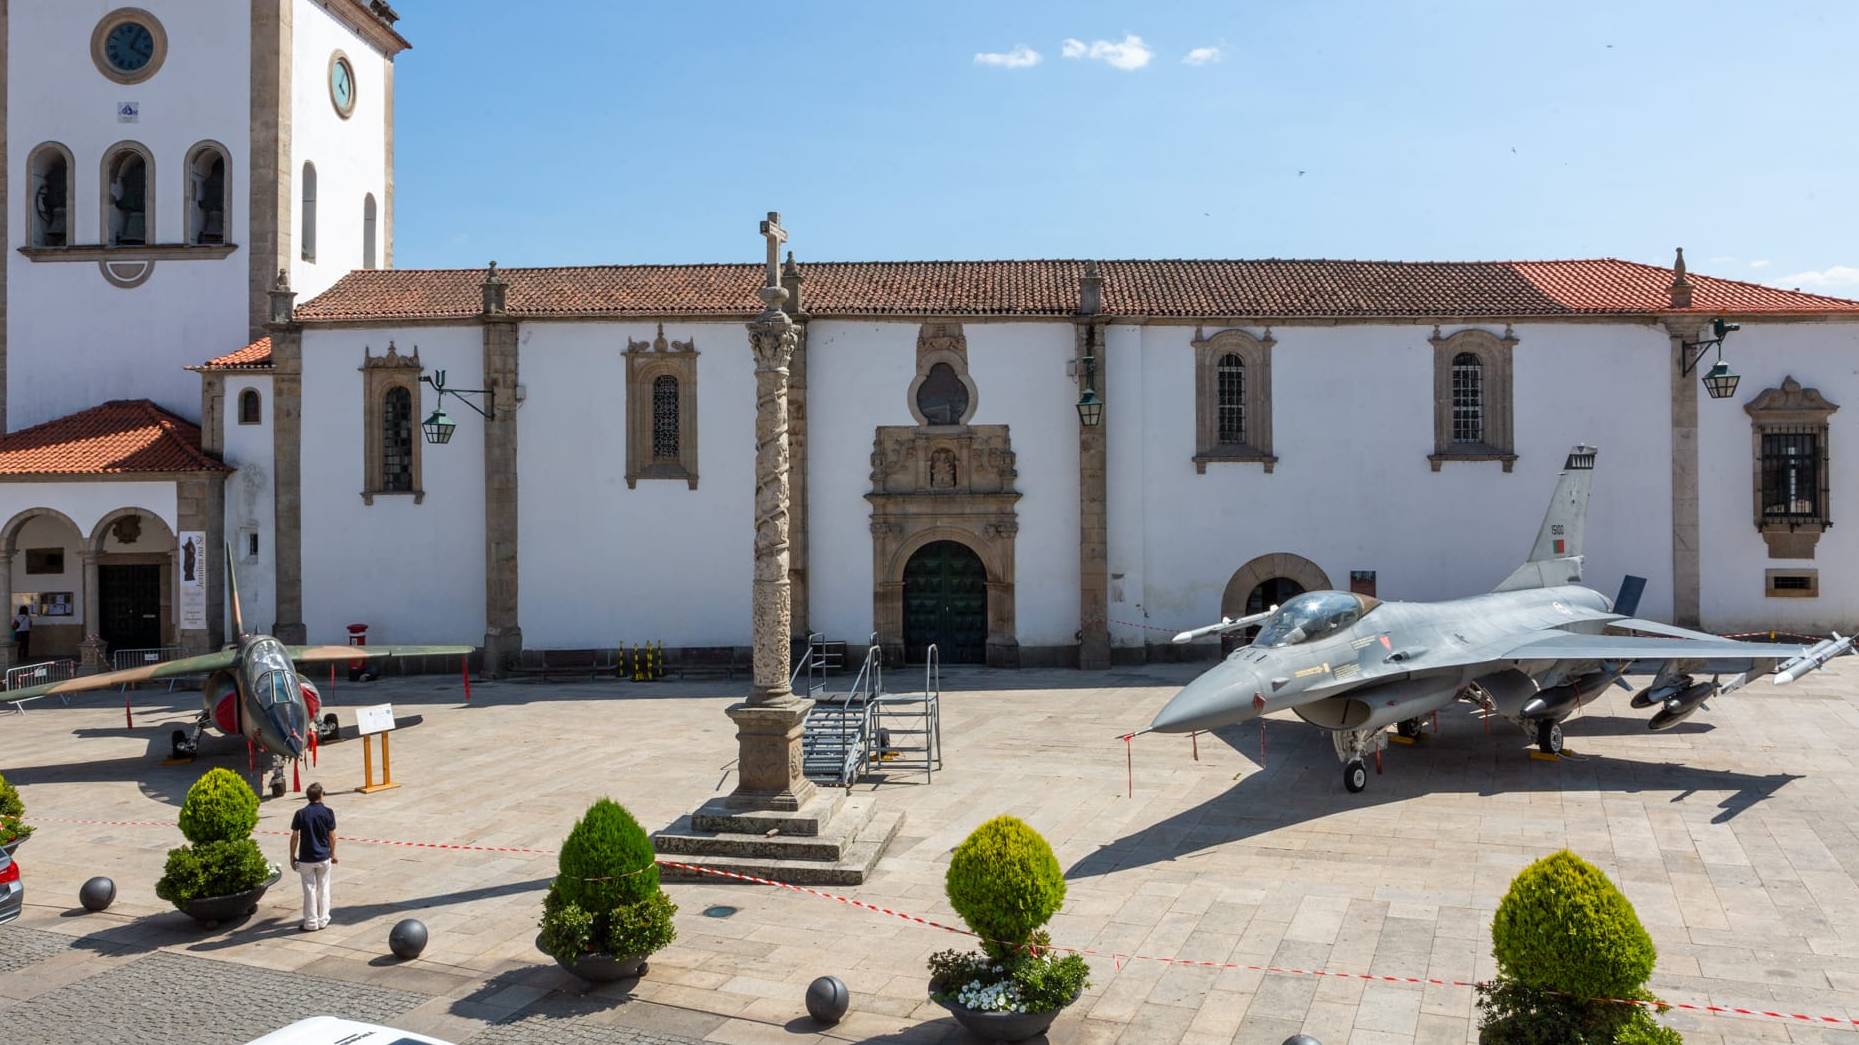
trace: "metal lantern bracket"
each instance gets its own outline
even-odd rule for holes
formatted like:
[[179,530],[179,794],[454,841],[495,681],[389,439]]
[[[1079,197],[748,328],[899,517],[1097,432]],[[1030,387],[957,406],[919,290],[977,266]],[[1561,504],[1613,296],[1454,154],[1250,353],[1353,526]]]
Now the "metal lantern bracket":
[[1680,342],[1685,352],[1681,376],[1690,376],[1695,370],[1705,352],[1714,348],[1717,352],[1717,359],[1721,362],[1721,348],[1729,333],[1740,330],[1740,324],[1728,323],[1719,318],[1712,321],[1713,337],[1694,341]]
[[[454,396],[488,421],[495,412],[495,390],[450,388],[445,385],[446,370],[435,369],[431,375],[421,375],[421,381],[435,389],[438,397],[435,406],[442,411],[446,395]],[[483,407],[472,401],[471,396],[479,396],[483,398]]]

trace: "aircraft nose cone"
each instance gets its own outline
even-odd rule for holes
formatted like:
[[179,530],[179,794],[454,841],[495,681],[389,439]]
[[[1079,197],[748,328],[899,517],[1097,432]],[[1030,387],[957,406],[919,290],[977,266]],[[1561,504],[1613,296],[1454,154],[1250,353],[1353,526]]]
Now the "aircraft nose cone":
[[1231,662],[1222,662],[1194,680],[1175,695],[1153,719],[1150,728],[1153,732],[1175,733],[1199,731],[1256,717],[1262,708],[1254,704],[1254,694],[1261,692],[1255,674],[1246,666]]

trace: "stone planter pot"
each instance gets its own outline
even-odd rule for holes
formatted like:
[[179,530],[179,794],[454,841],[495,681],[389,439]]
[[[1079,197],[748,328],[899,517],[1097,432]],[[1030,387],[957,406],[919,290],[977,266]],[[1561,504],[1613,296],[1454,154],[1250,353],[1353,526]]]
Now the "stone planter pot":
[[[604,954],[589,954],[570,961],[551,955],[563,969],[583,980],[593,983],[609,983],[643,976],[648,970],[646,956],[620,957]],[[538,949],[543,950],[539,936],[537,943]]]
[[182,906],[181,910],[206,928],[213,928],[221,922],[239,919],[254,913],[261,898],[271,886],[276,884],[282,877],[282,871],[275,871],[268,879],[252,889],[241,893],[224,896],[195,898]]
[[962,1027],[975,1037],[986,1041],[1019,1042],[1043,1036],[1062,1011],[1063,1007],[1044,1011],[1023,1013],[983,1012],[969,1009],[952,1000],[937,1000],[937,1004],[948,1010]]

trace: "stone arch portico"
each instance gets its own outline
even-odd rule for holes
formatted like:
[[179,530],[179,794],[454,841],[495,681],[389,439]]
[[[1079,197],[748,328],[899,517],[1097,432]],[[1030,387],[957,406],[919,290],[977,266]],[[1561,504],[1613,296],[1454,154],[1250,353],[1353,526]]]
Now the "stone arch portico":
[[890,663],[904,662],[905,569],[916,552],[937,541],[952,541],[968,548],[978,556],[986,570],[987,604],[986,662],[991,666],[1018,666],[1014,584],[1014,541],[1018,524],[1010,508],[1004,516],[951,517],[879,520],[875,512],[872,526],[874,549],[874,621],[876,633]]
[[1333,587],[1326,573],[1312,561],[1291,553],[1280,552],[1259,556],[1249,561],[1235,571],[1229,580],[1222,595],[1221,612],[1224,617],[1237,617],[1244,614],[1248,597],[1258,585],[1275,578],[1284,578],[1295,582],[1306,591],[1328,590]]

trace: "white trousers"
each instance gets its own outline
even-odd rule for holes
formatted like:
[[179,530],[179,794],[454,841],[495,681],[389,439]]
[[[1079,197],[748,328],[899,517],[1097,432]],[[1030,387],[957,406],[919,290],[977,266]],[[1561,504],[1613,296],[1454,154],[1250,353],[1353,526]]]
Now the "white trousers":
[[328,924],[330,917],[332,865],[329,860],[315,862],[299,862],[298,866],[302,883],[303,905],[303,927],[311,929],[319,928]]

